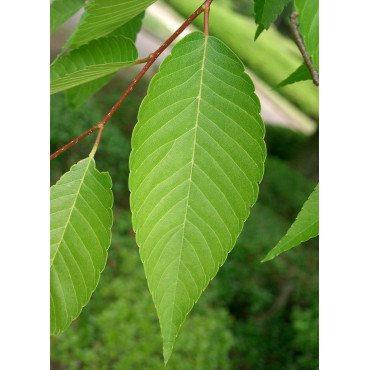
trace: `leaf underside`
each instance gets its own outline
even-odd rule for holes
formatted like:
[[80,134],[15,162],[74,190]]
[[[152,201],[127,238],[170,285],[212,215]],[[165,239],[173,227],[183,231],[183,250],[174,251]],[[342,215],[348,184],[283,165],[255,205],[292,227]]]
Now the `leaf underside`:
[[50,249],[50,326],[51,334],[56,334],[65,330],[78,315],[89,300],[96,287],[107,258],[107,250],[110,244],[111,236],[113,195],[111,189],[112,185],[110,177],[107,173],[101,173],[96,170],[94,159],[89,157],[75,164],[51,189],[50,216],[50,228],[51,232]]
[[285,7],[291,0],[254,0],[255,21],[258,26],[255,36],[255,41],[264,29],[268,29],[271,25],[283,11]]
[[138,54],[133,41],[122,36],[110,36],[98,40],[94,40],[78,49],[71,51],[71,53],[59,59],[50,69],[50,92],[53,94],[111,74],[121,69],[129,66],[135,64]]
[[311,79],[311,76],[307,66],[304,62],[302,65],[298,67],[296,71],[295,71],[291,74],[285,79],[276,86],[275,89],[280,88],[289,84],[293,84],[293,83]]
[[111,35],[119,35],[124,36],[130,39],[135,43],[137,35],[139,32],[142,26],[142,22],[145,14],[145,10],[138,15],[126,23],[116,29],[110,33],[108,34]]
[[284,237],[279,242],[266,256],[262,261],[263,262],[269,261],[284,252],[301,244],[301,243],[319,235],[319,183],[304,204],[296,219],[293,223]]
[[[111,74],[97,79],[80,85],[66,90],[65,94],[68,105],[72,108],[76,108],[97,92],[107,84],[110,83],[109,82],[116,73]],[[143,19],[145,12],[142,13],[109,34],[108,36],[123,36],[130,39],[134,42],[136,41],[136,37],[141,28]]]
[[59,27],[71,17],[80,9],[83,7],[85,0],[54,0],[50,5],[50,32],[51,34],[56,31]]
[[85,12],[72,37],[68,42],[73,49],[87,43],[92,40],[107,35],[119,27],[123,25],[142,12],[150,5],[156,1],[154,0],[90,0],[85,8]]
[[243,227],[244,222],[249,214],[249,208],[257,200],[258,184],[263,176],[266,153],[264,138],[265,129],[260,114],[260,103],[254,92],[254,86],[237,56],[225,44],[213,37],[205,37],[203,33],[196,32],[187,36],[174,47],[171,54],[162,64],[159,72],[151,81],[146,98],[142,102],[132,140],[132,152],[130,158],[130,199],[133,216],[133,224],[150,291],[158,313],[163,339],[163,350],[165,362],[169,359],[181,324],[203,291],[225,261]]
[[295,0],[295,4],[299,15],[298,19],[299,25],[299,31],[301,34],[307,51],[310,56],[314,66],[317,71],[319,71],[319,0]]

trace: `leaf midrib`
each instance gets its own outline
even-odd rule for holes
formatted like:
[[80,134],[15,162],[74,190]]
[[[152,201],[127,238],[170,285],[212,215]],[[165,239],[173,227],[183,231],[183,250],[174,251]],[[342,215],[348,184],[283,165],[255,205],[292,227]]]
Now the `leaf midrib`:
[[[176,299],[178,282],[179,280],[179,273],[184,242],[185,236],[185,227],[187,219],[187,213],[189,206],[189,202],[190,192],[192,181],[192,176],[194,165],[195,152],[197,136],[197,132],[199,124],[200,108],[201,97],[202,93],[203,79],[205,63],[207,44],[209,36],[205,35],[205,40],[203,56],[201,69],[200,84],[198,99],[197,113],[195,126],[193,147],[192,154],[192,159],[190,169],[189,182],[188,191],[186,199],[185,213],[182,227],[183,229],[179,259],[177,271],[177,275],[175,285],[175,297],[174,302]],[[171,316],[170,321],[172,322],[173,318],[174,308],[174,304],[171,311]]]
[[92,159],[94,158],[90,157],[88,159],[88,163],[81,179],[80,184],[77,191],[71,208],[69,213],[65,228],[59,241],[58,244],[57,248],[53,257],[52,258],[50,265],[50,269],[52,266],[55,258],[58,253],[59,249],[68,225],[70,221],[71,216],[75,207],[76,202],[86,175]]

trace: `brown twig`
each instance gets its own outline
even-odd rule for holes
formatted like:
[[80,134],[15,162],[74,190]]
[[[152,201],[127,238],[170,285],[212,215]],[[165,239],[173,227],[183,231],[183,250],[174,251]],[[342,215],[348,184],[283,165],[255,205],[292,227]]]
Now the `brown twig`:
[[298,29],[299,23],[297,22],[297,18],[299,15],[299,13],[295,11],[290,15],[290,26],[292,34],[297,45],[309,70],[311,76],[314,84],[319,87],[319,76],[317,70],[316,70],[308,53],[305,46],[301,35]]
[[[174,32],[154,53],[153,53],[148,57],[148,61],[121,97],[102,120],[84,133],[67,144],[58,150],[50,156],[50,160],[55,158],[66,150],[73,146],[90,134],[105,125],[123,102],[150,67],[164,50],[192,23],[194,19],[200,15],[204,11],[208,8],[208,14],[209,12],[209,7],[213,0],[207,0]],[[208,31],[208,25],[207,27],[207,33]]]

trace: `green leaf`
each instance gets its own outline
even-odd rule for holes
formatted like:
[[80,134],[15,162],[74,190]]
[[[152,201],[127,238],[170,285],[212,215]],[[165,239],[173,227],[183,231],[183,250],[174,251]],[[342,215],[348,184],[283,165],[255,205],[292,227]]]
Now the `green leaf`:
[[72,39],[69,41],[72,49],[76,48],[94,39],[107,35],[114,30],[123,25],[146,9],[150,5],[156,1],[154,0],[91,0],[85,8],[84,16],[78,25]]
[[306,49],[310,56],[316,70],[319,71],[319,0],[295,0],[295,4],[299,15],[298,19],[299,25],[299,30],[302,36]]
[[164,60],[157,75],[151,81],[146,98],[142,102],[132,140],[132,152],[130,158],[130,199],[133,216],[133,226],[151,293],[158,313],[164,343],[163,348],[165,363],[169,359],[180,327],[186,316],[225,260],[231,250],[258,195],[258,184],[263,176],[266,151],[264,140],[265,129],[260,114],[260,103],[254,92],[254,86],[237,56],[225,44],[213,37],[205,37],[203,33],[195,32],[182,39],[172,50],[172,54]]
[[263,262],[269,261],[284,252],[318,235],[319,235],[319,183],[304,204],[296,219],[289,229],[287,233],[271,251],[266,256],[262,261]]
[[265,27],[264,26],[260,24],[260,26],[259,24],[255,33],[254,40],[255,41],[256,41],[261,33],[265,30]]
[[115,74],[111,74],[97,79],[66,90],[65,93],[67,103],[69,107],[75,109],[82,104],[89,98],[97,92],[107,84],[110,83],[109,82]]
[[95,169],[95,161],[91,156],[75,164],[51,189],[50,220],[51,237],[50,246],[50,287],[51,291],[50,302],[50,318],[51,334],[57,334],[66,329],[79,314],[90,298],[97,285],[101,272],[104,268],[107,257],[107,250],[110,244],[111,236],[113,195],[111,190],[112,184],[111,179],[108,173],[101,173]]
[[72,51],[67,55],[58,60],[50,69],[51,77],[51,94],[94,80],[107,75],[134,64],[138,56],[136,48],[132,41],[122,36],[112,36],[91,41],[90,43]]
[[[108,83],[115,74],[114,72],[113,74],[91,81],[75,87],[69,89],[65,92],[68,105],[72,108],[76,108],[97,92]],[[142,25],[142,22],[145,12],[143,12],[119,28],[108,35],[109,36],[123,36],[128,38],[135,42],[137,34],[140,30]]]
[[297,82],[311,79],[311,76],[306,64],[304,62],[300,67],[296,68],[298,69],[290,75],[276,86],[275,89],[280,88],[289,84],[291,84]]
[[135,43],[137,35],[142,27],[142,23],[145,13],[146,12],[142,12],[134,18],[120,27],[111,32],[109,35],[119,35],[124,36],[130,39]]
[[50,32],[51,34],[57,30],[61,25],[71,17],[80,9],[83,7],[85,0],[54,0],[50,6]]
[[255,21],[259,26],[257,29],[255,36],[255,41],[264,29],[268,29],[271,25],[277,18],[282,12],[285,7],[291,0],[254,0]]

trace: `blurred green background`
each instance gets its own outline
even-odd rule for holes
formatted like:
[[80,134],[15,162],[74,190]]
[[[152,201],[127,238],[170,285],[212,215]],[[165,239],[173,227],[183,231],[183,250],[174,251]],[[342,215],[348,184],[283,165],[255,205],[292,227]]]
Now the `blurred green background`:
[[[309,136],[267,123],[266,136],[268,155],[259,197],[233,250],[182,326],[173,354],[166,368],[183,370],[244,369],[262,370],[318,369],[318,238],[314,239],[280,256],[273,261],[262,264],[261,260],[286,232],[318,180],[318,134]],[[128,186],[128,160],[130,152],[130,139],[141,101],[145,95],[149,79],[144,78],[107,125],[95,158],[99,171],[109,171],[113,181],[114,202],[114,222],[107,264],[97,288],[89,304],[65,332],[51,339],[51,369],[164,369],[160,330],[155,308],[148,290],[131,223]],[[68,108],[63,93],[51,96],[51,153],[102,119],[131,81],[133,72],[119,74],[106,87],[76,110]],[[89,154],[95,138],[93,134],[51,162],[51,185],[72,165]],[[216,5],[224,5],[228,15],[253,15],[252,1],[215,0]],[[279,32],[283,34],[287,31],[288,8],[278,20]],[[316,107],[310,117],[318,117]],[[253,66],[253,62],[244,60],[247,65]],[[247,58],[254,58],[250,52]],[[293,98],[292,103],[299,105]]]

